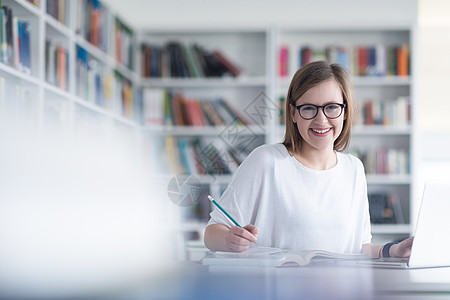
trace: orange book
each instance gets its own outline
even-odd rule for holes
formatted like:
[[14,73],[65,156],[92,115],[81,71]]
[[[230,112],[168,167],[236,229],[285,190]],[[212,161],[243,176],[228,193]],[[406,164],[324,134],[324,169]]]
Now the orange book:
[[99,29],[100,12],[98,9],[94,9],[92,13],[92,17],[91,32],[92,32],[91,41],[90,41],[93,45],[98,46],[99,46],[99,33],[100,27]]
[[66,63],[67,59],[66,55],[66,51],[64,48],[60,47],[58,49],[58,65],[57,63],[58,71],[57,70],[58,77],[59,87],[64,90],[68,89],[67,88],[66,76],[67,72],[67,67]]
[[397,59],[398,69],[398,76],[408,76],[409,72],[408,73],[409,65],[409,47],[407,44],[403,44],[397,51],[398,51]]

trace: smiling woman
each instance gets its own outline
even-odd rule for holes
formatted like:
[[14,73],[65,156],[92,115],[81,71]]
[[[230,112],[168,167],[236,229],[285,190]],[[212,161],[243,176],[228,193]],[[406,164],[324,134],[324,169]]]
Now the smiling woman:
[[[241,252],[247,250],[253,242],[257,241],[258,246],[305,250],[317,249],[340,253],[363,253],[379,258],[381,248],[386,252],[391,248],[371,244],[371,236],[366,179],[362,162],[352,155],[341,152],[348,147],[354,114],[352,91],[348,75],[340,65],[319,61],[304,66],[294,75],[288,92],[286,106],[286,135],[283,143],[271,145],[264,145],[255,149],[241,165],[219,201],[222,207],[241,224],[249,224],[242,228],[234,225],[217,210],[213,211],[205,233],[205,245],[213,251],[230,251]],[[409,256],[411,240],[392,246],[391,256]]]

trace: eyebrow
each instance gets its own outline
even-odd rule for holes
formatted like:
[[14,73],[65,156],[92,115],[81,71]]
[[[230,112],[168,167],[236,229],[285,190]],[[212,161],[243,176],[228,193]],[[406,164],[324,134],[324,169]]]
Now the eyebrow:
[[298,104],[300,105],[295,104],[295,106],[305,105],[309,105],[322,106],[330,104],[343,104],[345,103],[341,103],[337,101],[331,101],[329,102],[325,102],[325,103],[321,105],[311,104],[313,103],[308,103]]

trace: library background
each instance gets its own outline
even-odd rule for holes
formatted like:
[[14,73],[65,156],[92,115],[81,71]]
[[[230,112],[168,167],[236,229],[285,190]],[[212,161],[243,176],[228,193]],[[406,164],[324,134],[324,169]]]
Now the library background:
[[[173,22],[156,11],[148,24],[142,24],[143,17],[132,18],[142,5],[148,8],[144,1],[136,1],[135,7],[129,11],[118,1],[80,0],[2,0],[1,31],[0,104],[12,114],[21,115],[38,130],[55,129],[62,135],[94,132],[98,137],[111,138],[111,132],[124,133],[136,146],[136,150],[146,157],[154,186],[160,187],[154,194],[164,205],[163,213],[170,227],[174,258],[196,260],[205,253],[202,235],[212,207],[206,195],[220,197],[235,170],[252,149],[262,144],[281,142],[284,132],[284,98],[292,75],[301,66],[313,60],[324,59],[342,64],[352,75],[358,107],[358,121],[354,128],[349,151],[363,160],[366,171],[374,242],[394,241],[413,234],[422,186],[419,170],[423,160],[431,161],[435,158],[428,150],[437,148],[439,161],[429,169],[447,159],[436,141],[436,129],[450,131],[440,118],[430,127],[419,111],[428,112],[419,99],[426,87],[419,91],[417,69],[425,64],[419,64],[418,51],[427,52],[417,40],[434,26],[426,27],[427,17],[421,18],[417,11],[420,1],[381,2],[392,7],[393,15],[384,14],[383,5],[377,5],[372,12],[357,5],[341,16],[336,27],[337,16],[322,15],[327,22],[298,17],[292,14],[267,22],[262,11],[251,16],[225,9],[224,15],[234,13],[238,21],[210,20],[211,15],[204,16],[203,22],[214,25],[202,26],[202,20],[193,16],[184,19],[173,16]],[[170,4],[161,4],[157,8],[169,11]],[[320,4],[312,4],[312,10],[320,11]],[[187,199],[185,188],[193,186]],[[426,135],[425,146],[419,141]]]

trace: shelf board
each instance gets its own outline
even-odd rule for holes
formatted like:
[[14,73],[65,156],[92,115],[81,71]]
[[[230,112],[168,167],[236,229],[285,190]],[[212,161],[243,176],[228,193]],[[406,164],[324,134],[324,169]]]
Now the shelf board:
[[70,99],[72,99],[72,94],[67,91],[60,88],[49,83],[45,82],[44,85],[44,89],[62,97]]
[[137,76],[135,72],[131,70],[126,66],[118,62],[115,62],[115,69],[120,73],[126,78],[131,80],[136,81]]
[[372,224],[372,234],[410,234],[410,225],[408,224]]
[[38,6],[33,5],[33,4],[28,2],[24,0],[17,0],[6,3],[4,2],[3,1],[3,5],[8,5],[8,6],[12,5],[12,9],[16,9],[20,7],[21,11],[22,9],[36,16],[39,16],[41,12],[41,8]]
[[[352,130],[352,135],[356,136],[379,135],[385,136],[388,135],[412,135],[412,130],[410,125],[401,126],[397,125],[355,125]],[[276,130],[277,136],[282,136],[285,132],[285,125],[279,125]]]
[[412,131],[411,130],[411,126],[409,125],[400,126],[398,125],[358,125],[353,128],[352,133],[352,134],[357,135],[410,135]]
[[57,31],[62,35],[66,37],[73,37],[73,33],[67,26],[56,19],[53,16],[46,14],[44,15],[44,19],[47,25],[50,26]]
[[198,221],[199,220],[191,220],[189,221],[182,221],[181,224],[176,225],[174,229],[178,232],[201,231],[202,231],[205,229],[206,225],[206,223]]
[[388,175],[380,174],[366,174],[367,183],[370,184],[376,184],[391,185],[404,184],[406,185],[411,183],[411,176],[409,175],[394,175],[386,174]]
[[0,75],[10,78],[14,80],[20,80],[24,82],[25,83],[27,83],[35,85],[40,85],[40,80],[31,75],[18,70],[17,69],[3,63],[0,63],[0,72],[2,71],[6,73]]
[[[228,128],[225,126],[161,126],[157,127],[153,126],[151,127],[145,127],[144,130],[145,133],[158,136],[162,135],[183,136],[218,136]],[[246,135],[255,135],[253,134],[262,135],[266,132],[264,129],[257,125],[252,125],[248,126],[241,126],[237,127],[239,131],[235,134]]]
[[142,128],[135,121],[125,118],[114,113],[93,103],[89,102],[78,97],[73,97],[74,102],[83,106],[99,113],[107,117],[126,125],[137,128]]
[[109,66],[114,66],[116,63],[115,59],[112,57],[107,53],[101,49],[95,46],[78,34],[77,34],[75,40],[76,38],[76,44],[81,47],[85,49],[89,54],[93,56],[98,60]]
[[209,87],[213,88],[218,87],[253,87],[266,86],[267,78],[263,76],[259,77],[231,77],[209,78],[159,78],[149,79],[145,78],[141,80],[141,86],[146,87],[164,87],[168,88],[173,87],[203,87],[201,88]]
[[[354,86],[407,86],[411,84],[411,80],[410,76],[352,76],[352,82]],[[286,78],[280,78],[278,79],[280,87],[286,90],[291,81],[291,77]]]

